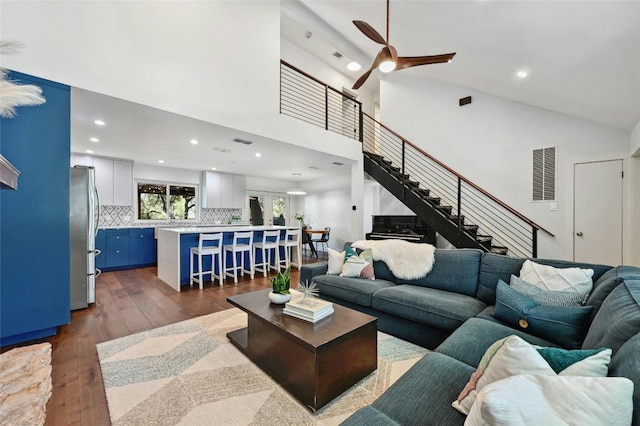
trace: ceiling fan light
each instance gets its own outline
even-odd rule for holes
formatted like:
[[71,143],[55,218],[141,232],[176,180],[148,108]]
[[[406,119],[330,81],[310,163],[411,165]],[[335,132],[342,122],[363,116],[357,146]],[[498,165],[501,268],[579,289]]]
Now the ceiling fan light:
[[388,73],[392,71],[396,68],[396,63],[391,60],[387,60],[379,64],[379,70],[384,73]]

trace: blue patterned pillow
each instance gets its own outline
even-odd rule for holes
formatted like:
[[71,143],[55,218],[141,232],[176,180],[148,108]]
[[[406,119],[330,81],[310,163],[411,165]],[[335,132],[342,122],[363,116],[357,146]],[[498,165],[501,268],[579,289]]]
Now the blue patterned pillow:
[[496,289],[496,301],[494,317],[519,330],[571,349],[580,348],[585,336],[590,322],[591,306],[545,306],[516,291],[503,281],[499,280]]
[[585,297],[584,295],[576,292],[568,291],[556,291],[543,289],[533,285],[514,275],[511,275],[510,282],[511,287],[520,293],[543,305],[550,306],[579,306],[583,304]]

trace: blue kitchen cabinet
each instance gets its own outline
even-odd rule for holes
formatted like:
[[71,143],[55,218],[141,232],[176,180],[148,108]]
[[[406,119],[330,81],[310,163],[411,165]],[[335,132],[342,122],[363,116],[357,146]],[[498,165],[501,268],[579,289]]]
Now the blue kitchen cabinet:
[[129,265],[129,250],[130,252],[129,243],[130,238],[129,235],[129,229],[106,229],[106,253],[105,260],[106,262],[105,267],[108,269],[112,268],[125,267]]
[[103,269],[106,267],[106,233],[104,229],[100,229],[97,234],[95,242],[95,249],[100,250],[100,254],[95,258],[95,264],[96,268]]
[[129,266],[142,266],[155,264],[157,257],[157,247],[156,240],[154,236],[154,228],[131,228],[129,231]]

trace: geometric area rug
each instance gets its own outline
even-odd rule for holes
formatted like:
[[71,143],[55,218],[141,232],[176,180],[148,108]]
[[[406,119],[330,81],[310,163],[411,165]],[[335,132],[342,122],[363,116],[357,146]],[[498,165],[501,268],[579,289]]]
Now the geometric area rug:
[[102,343],[97,347],[112,425],[337,425],[359,408],[370,404],[414,364],[426,354],[428,350],[378,331],[378,369],[313,414],[233,346],[226,337],[227,332],[246,327],[247,314],[236,308],[211,314]]

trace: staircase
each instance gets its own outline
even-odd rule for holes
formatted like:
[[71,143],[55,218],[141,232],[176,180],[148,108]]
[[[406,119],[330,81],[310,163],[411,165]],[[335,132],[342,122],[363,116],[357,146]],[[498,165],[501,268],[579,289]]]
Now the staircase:
[[288,63],[281,61],[281,113],[306,121],[362,142],[364,170],[438,233],[457,248],[475,248],[492,253],[522,257],[537,257],[537,231],[542,231],[553,237],[551,233],[387,127],[363,112],[360,102],[325,84]]
[[507,247],[492,245],[493,236],[477,234],[480,226],[466,223],[464,215],[453,214],[453,206],[442,204],[442,199],[431,194],[431,190],[420,187],[420,183],[413,180],[406,174],[402,174],[400,167],[394,166],[392,162],[377,154],[364,152],[364,171],[377,181],[442,236],[458,248],[476,248],[488,252],[505,255],[509,252]]

